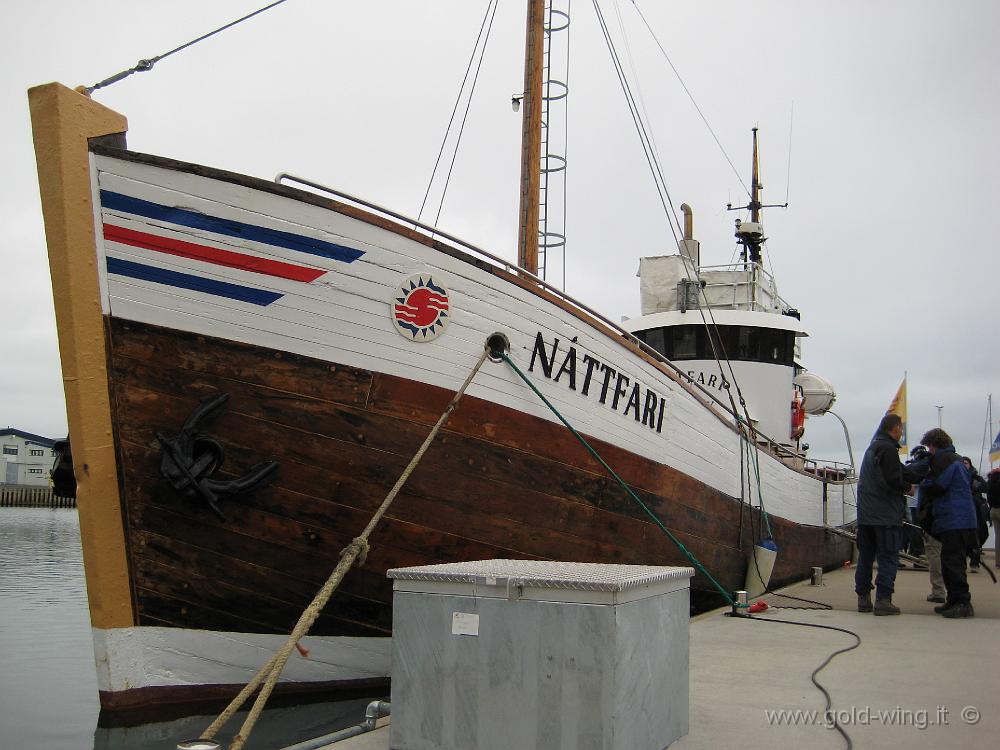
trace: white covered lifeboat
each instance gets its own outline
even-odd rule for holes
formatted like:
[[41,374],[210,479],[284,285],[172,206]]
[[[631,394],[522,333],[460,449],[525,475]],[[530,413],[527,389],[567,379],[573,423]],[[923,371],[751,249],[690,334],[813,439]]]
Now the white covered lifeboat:
[[829,411],[836,399],[836,393],[834,387],[830,382],[818,375],[809,371],[802,371],[793,380],[794,385],[801,389],[802,395],[802,408],[809,415],[822,415]]

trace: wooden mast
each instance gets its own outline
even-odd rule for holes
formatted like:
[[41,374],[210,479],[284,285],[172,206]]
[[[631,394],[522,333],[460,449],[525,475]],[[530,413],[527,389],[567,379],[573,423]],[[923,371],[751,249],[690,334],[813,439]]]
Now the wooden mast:
[[538,244],[542,109],[543,83],[544,22],[545,0],[528,0],[522,127],[521,179],[519,220],[518,263],[522,268],[534,274],[538,273]]

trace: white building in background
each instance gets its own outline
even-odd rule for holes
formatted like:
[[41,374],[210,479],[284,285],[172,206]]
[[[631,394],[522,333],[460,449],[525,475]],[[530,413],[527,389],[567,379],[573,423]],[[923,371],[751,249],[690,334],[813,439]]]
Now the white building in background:
[[50,472],[55,457],[54,440],[13,428],[9,426],[0,430],[0,484],[49,487]]

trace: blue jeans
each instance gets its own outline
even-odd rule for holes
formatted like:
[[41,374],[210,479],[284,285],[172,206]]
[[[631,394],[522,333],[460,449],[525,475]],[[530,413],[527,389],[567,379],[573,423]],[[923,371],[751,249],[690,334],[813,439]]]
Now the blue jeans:
[[894,590],[894,583],[898,567],[898,553],[905,539],[903,526],[890,526],[858,525],[857,530],[857,541],[859,553],[855,576],[855,589],[858,594],[866,594],[872,590],[873,563],[878,562],[878,570],[875,580],[876,599],[890,599]]

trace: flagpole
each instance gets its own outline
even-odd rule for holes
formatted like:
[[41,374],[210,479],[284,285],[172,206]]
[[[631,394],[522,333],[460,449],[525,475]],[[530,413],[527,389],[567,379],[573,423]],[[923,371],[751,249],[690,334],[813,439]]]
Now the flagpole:
[[[984,434],[982,448],[988,451],[990,470],[992,470],[994,463],[1000,462],[1000,433],[993,437],[988,449],[986,447],[993,434],[992,403],[992,394],[988,394],[986,423],[984,427]],[[979,469],[981,474],[982,456],[981,452],[980,465]]]
[[[987,440],[993,433],[992,406],[992,394],[988,394],[987,422],[988,426],[988,435]],[[994,454],[992,450],[992,443],[991,446],[991,450],[989,455],[990,463],[990,469],[992,470],[994,462],[993,458]],[[1000,533],[999,531],[994,533]]]

